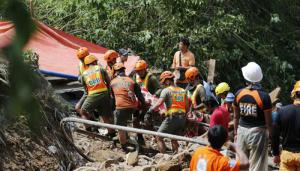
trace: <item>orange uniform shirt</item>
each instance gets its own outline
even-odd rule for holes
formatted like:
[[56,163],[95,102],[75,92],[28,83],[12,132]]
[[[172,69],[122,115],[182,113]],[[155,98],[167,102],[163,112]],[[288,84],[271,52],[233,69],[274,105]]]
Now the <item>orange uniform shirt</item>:
[[217,150],[216,150],[211,147],[199,147],[193,155],[190,164],[190,171],[239,171],[240,169],[240,162],[235,160],[230,159],[222,154]]
[[137,108],[138,102],[135,95],[134,89],[134,85],[135,83],[131,78],[127,77],[115,77],[111,82],[111,87],[115,96],[116,109],[133,108]]

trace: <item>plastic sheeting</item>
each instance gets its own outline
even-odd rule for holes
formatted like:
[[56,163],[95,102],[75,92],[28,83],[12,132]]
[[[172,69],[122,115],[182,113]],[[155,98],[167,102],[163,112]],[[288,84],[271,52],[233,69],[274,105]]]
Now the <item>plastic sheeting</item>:
[[[51,28],[44,24],[40,22],[36,22],[37,26],[37,29],[29,41],[24,50],[30,49],[40,55],[39,62],[39,68],[41,72],[50,75],[59,77],[70,78],[77,78],[78,74],[78,60],[76,56],[76,51],[78,48],[83,46],[88,48],[91,54],[95,55],[99,59],[99,63],[103,66],[106,66],[106,63],[103,59],[103,55],[108,49],[98,45],[89,42],[54,28]],[[15,34],[14,25],[10,22],[0,22],[0,48],[1,48],[9,44],[12,40]],[[130,56],[128,61],[125,64],[127,74],[133,70],[135,63],[139,57],[135,56]]]

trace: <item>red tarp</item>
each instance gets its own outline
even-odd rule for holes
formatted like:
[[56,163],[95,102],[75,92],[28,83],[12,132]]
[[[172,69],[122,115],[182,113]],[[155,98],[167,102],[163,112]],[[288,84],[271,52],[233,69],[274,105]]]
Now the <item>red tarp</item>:
[[[83,46],[88,48],[91,54],[95,55],[99,60],[99,61],[102,66],[106,66],[106,63],[103,59],[103,55],[108,49],[78,38],[74,36],[53,28],[51,28],[41,22],[37,22],[37,29],[26,46],[24,50],[30,49],[35,52],[40,56],[39,60],[40,70],[44,73],[51,75],[63,77],[68,78],[77,78],[78,72],[78,60],[76,56],[76,51],[79,47]],[[10,43],[15,33],[14,29],[14,25],[10,22],[0,22],[0,48],[4,47]],[[138,60],[138,56],[130,56],[128,61],[125,63],[126,69],[126,73],[130,73],[133,69],[136,61]]]

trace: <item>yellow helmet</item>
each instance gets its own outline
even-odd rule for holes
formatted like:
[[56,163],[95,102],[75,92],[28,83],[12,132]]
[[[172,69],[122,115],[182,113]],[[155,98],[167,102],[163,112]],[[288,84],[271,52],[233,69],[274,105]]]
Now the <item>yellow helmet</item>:
[[225,92],[228,92],[230,89],[229,85],[225,82],[222,82],[218,84],[215,90],[215,92],[217,96]]
[[291,97],[294,98],[296,94],[296,92],[300,92],[300,80],[298,80],[295,84],[293,89],[291,93]]
[[97,59],[94,55],[89,55],[85,57],[84,61],[85,65],[91,64],[92,63],[98,60]]

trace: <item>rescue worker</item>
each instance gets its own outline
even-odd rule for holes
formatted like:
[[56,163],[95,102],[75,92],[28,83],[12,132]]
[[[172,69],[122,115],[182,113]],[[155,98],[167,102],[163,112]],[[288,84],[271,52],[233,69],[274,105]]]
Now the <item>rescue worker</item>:
[[185,136],[190,137],[201,135],[205,132],[206,132],[206,128],[199,126],[198,122],[206,122],[207,117],[204,117],[204,111],[205,106],[203,103],[205,99],[206,95],[206,92],[203,86],[200,82],[201,82],[199,72],[197,68],[195,67],[191,67],[185,72],[185,76],[188,82],[188,84],[186,88],[188,98],[190,102],[190,111],[187,115],[187,123],[185,131]]
[[220,105],[224,104],[224,101],[227,95],[230,90],[230,85],[229,87],[228,83],[224,82],[222,82],[218,84],[215,90],[215,91],[217,98],[218,101]]
[[[133,78],[134,79],[136,83],[138,83],[141,88],[141,89],[145,89],[150,92],[153,96],[156,92],[156,91],[160,89],[160,85],[158,80],[157,80],[156,76],[151,73],[147,71],[148,65],[145,60],[138,60],[135,65],[135,74]],[[137,128],[141,127],[140,122],[141,120],[142,122],[144,117],[148,118],[144,120],[145,128],[145,129],[152,130],[153,128],[153,114],[145,114],[143,111],[139,110],[134,115],[134,119],[133,123]],[[144,144],[144,142],[142,141],[138,141],[142,144]]]
[[231,114],[232,113],[233,115],[233,105],[234,99],[235,97],[233,93],[229,92],[226,97],[222,106]]
[[106,51],[104,55],[104,59],[107,63],[107,65],[105,69],[108,74],[111,80],[113,77],[114,73],[113,69],[113,65],[117,62],[117,59],[119,55],[115,50],[110,50]]
[[179,42],[179,51],[178,51],[174,54],[173,61],[171,68],[175,70],[174,73],[176,77],[176,79],[175,80],[177,85],[183,88],[185,88],[187,85],[187,81],[185,78],[185,71],[189,68],[193,66],[195,66],[195,57],[193,53],[189,50],[190,43],[188,38],[181,38]]
[[188,86],[186,88],[187,94],[190,99],[192,103],[193,108],[197,110],[202,106],[199,105],[201,105],[205,99],[206,95],[206,92],[203,86],[200,82],[201,82],[200,78],[199,71],[196,67],[191,67],[185,72],[185,76],[188,82]]
[[[127,126],[127,123],[129,119],[131,119],[132,115],[137,109],[138,103],[137,99],[141,102],[142,108],[145,108],[145,100],[141,92],[139,85],[133,81],[130,77],[126,76],[125,72],[125,68],[123,64],[124,63],[117,63],[115,64],[114,64],[113,68],[115,72],[116,76],[111,82],[112,93],[114,96],[116,109],[114,113],[114,121],[116,125]],[[124,131],[118,131],[119,133],[119,140],[122,147],[122,149],[126,151],[126,132]]]
[[235,144],[230,142],[229,145],[228,149],[235,152],[237,154],[238,160],[234,160],[229,158],[225,156],[220,152],[221,148],[225,143],[227,140],[227,135],[226,130],[223,126],[219,125],[213,126],[215,127],[210,128],[208,132],[208,136],[209,146],[203,147],[199,147],[194,153],[191,160],[190,165],[190,171],[238,171],[244,169],[248,169],[249,165],[249,161],[245,153]]
[[[110,101],[110,95],[109,91],[110,79],[106,71],[97,64],[97,60],[95,56],[91,55],[86,56],[84,62],[88,67],[89,68],[85,70],[82,75],[82,81],[83,85],[87,88],[87,97],[83,103],[81,109],[81,114],[82,118],[86,119],[90,119],[93,112],[97,109],[104,123],[112,123],[112,113]],[[108,129],[109,133],[108,136],[112,137],[114,134],[114,130]],[[87,129],[91,128],[92,127],[87,127]]]
[[160,87],[159,81],[157,79],[153,74],[147,71],[148,65],[146,61],[144,60],[138,60],[135,65],[135,69],[136,73],[134,77],[134,80],[140,85],[141,89],[142,87],[146,89],[153,95],[155,94],[155,93]]
[[[180,134],[183,130],[185,126],[185,115],[188,110],[188,104],[187,95],[185,90],[177,86],[175,86],[174,81],[174,77],[175,77],[173,73],[169,71],[164,71],[160,76],[160,81],[166,88],[163,89],[161,93],[160,97],[156,104],[151,107],[150,108],[147,113],[151,113],[161,105],[165,103],[167,108],[167,112],[164,117],[166,117],[159,128],[158,132],[173,134]],[[162,137],[156,137],[158,145],[159,151],[164,154],[166,150],[166,146]],[[178,145],[179,147],[177,140],[171,140],[172,145],[172,149],[174,152],[178,152]]]
[[[87,68],[87,67],[84,63],[84,61],[85,57],[89,55],[89,53],[88,48],[84,47],[80,47],[77,51],[77,57],[79,60],[79,71],[78,80],[81,81],[82,74]],[[75,108],[76,111],[79,115],[81,111],[80,110],[83,103],[87,96],[86,88],[84,87],[83,95],[82,96],[78,102],[76,103]]]
[[272,121],[271,114],[272,108],[270,96],[264,91],[259,83],[263,79],[263,74],[261,68],[257,63],[253,62],[249,62],[246,66],[242,67],[242,73],[247,85],[245,88],[241,89],[236,93],[234,103],[234,132],[237,143],[241,148],[245,152],[249,158],[250,162],[250,166],[249,170],[254,171],[263,171],[267,170],[268,162],[268,135],[272,135]]
[[225,129],[226,127],[227,134],[228,132],[230,115],[228,111],[222,106],[220,106],[214,98],[210,96],[208,96],[205,100],[204,102],[206,106],[207,112],[211,114],[210,119],[209,126],[212,127],[216,125],[222,125]]
[[[272,151],[274,156],[274,163],[279,164],[280,162],[280,171],[296,171],[300,169],[300,80],[298,80],[295,85],[291,93],[291,96],[294,102],[291,104],[283,107],[278,111],[278,115],[275,119],[275,123],[273,125],[272,147]],[[280,137],[282,137],[282,148],[281,155],[279,150],[280,144]]]

